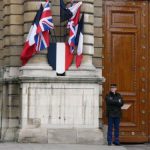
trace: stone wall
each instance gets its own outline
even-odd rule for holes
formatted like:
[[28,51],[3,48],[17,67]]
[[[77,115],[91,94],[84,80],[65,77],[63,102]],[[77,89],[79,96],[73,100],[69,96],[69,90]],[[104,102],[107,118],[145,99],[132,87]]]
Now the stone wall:
[[4,46],[3,57],[3,62],[4,66],[18,67],[21,63],[20,62],[20,52],[21,52],[24,41],[23,40],[23,0],[3,0],[3,30],[4,32],[3,37],[4,43],[3,41]]
[[102,69],[102,65],[103,53],[102,55],[103,42],[102,37],[103,39],[102,24],[102,14],[103,16],[102,12],[103,14],[102,9],[102,0],[95,0],[94,3],[94,49],[93,64],[94,64],[96,68]]
[[[100,74],[101,77],[102,75],[102,63],[103,55],[102,51],[103,47],[103,40],[102,23],[102,19],[103,13],[102,2],[104,1],[100,0],[95,0],[94,3],[94,50],[93,63],[95,67],[96,67]],[[101,85],[100,90],[101,92],[99,100],[100,100],[100,113],[99,111],[100,122],[103,122],[101,121],[102,119],[102,94],[101,96],[102,92],[102,87]],[[103,124],[100,124],[100,128],[102,125]]]
[[[1,88],[0,97],[0,109],[1,114],[0,116],[2,121],[0,127],[1,125],[1,139],[7,141],[14,141],[17,133],[16,131],[18,130],[20,122],[20,94],[19,89],[20,85],[16,82],[11,81],[11,79],[17,77],[19,74],[19,68],[21,64],[20,57],[20,55],[24,41],[23,40],[23,0],[2,0],[0,3],[1,12],[0,15],[0,47],[1,56],[0,61],[1,59],[0,65],[2,66],[0,69],[0,80],[1,80],[0,84]],[[11,83],[6,82],[6,79],[10,79]]]

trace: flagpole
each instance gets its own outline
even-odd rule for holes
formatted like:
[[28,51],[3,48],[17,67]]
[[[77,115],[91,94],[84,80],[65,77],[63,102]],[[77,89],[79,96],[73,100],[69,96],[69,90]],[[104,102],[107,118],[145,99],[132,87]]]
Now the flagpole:
[[54,31],[55,42],[57,42],[55,30],[54,28],[53,33]]

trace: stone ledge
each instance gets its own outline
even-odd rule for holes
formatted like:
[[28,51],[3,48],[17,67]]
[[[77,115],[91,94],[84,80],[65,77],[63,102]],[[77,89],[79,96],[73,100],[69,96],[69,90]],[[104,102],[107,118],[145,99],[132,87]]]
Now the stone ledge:
[[48,83],[46,82],[53,83],[102,83],[104,82],[104,78],[92,77],[79,77],[81,78],[77,77],[18,77],[16,78],[10,78],[4,79],[0,79],[0,82],[16,83],[20,83],[20,82],[24,83],[28,82],[26,83]]
[[67,129],[45,129],[38,128],[34,129],[24,129],[20,130],[18,141],[18,142],[23,143],[42,143],[59,144],[96,144],[100,145],[104,144],[103,134],[101,130],[99,129],[79,129],[75,128]]

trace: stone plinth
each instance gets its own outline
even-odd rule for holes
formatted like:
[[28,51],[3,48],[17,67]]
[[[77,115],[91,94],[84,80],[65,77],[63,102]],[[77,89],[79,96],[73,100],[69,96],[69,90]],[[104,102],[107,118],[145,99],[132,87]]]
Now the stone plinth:
[[[42,78],[36,77],[20,77],[22,92],[22,100],[21,125],[19,135],[19,142],[25,142],[64,143],[86,143],[101,144],[103,141],[103,136],[101,130],[99,130],[99,104],[100,84],[102,83],[102,79],[97,77],[63,77],[46,77]],[[87,136],[91,132],[91,137]]]

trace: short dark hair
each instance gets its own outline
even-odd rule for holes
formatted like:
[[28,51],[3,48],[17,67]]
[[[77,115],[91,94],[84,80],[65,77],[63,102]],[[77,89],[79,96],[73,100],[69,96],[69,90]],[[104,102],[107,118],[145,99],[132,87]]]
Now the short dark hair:
[[117,84],[113,83],[111,84],[110,85],[111,88],[117,87]]

